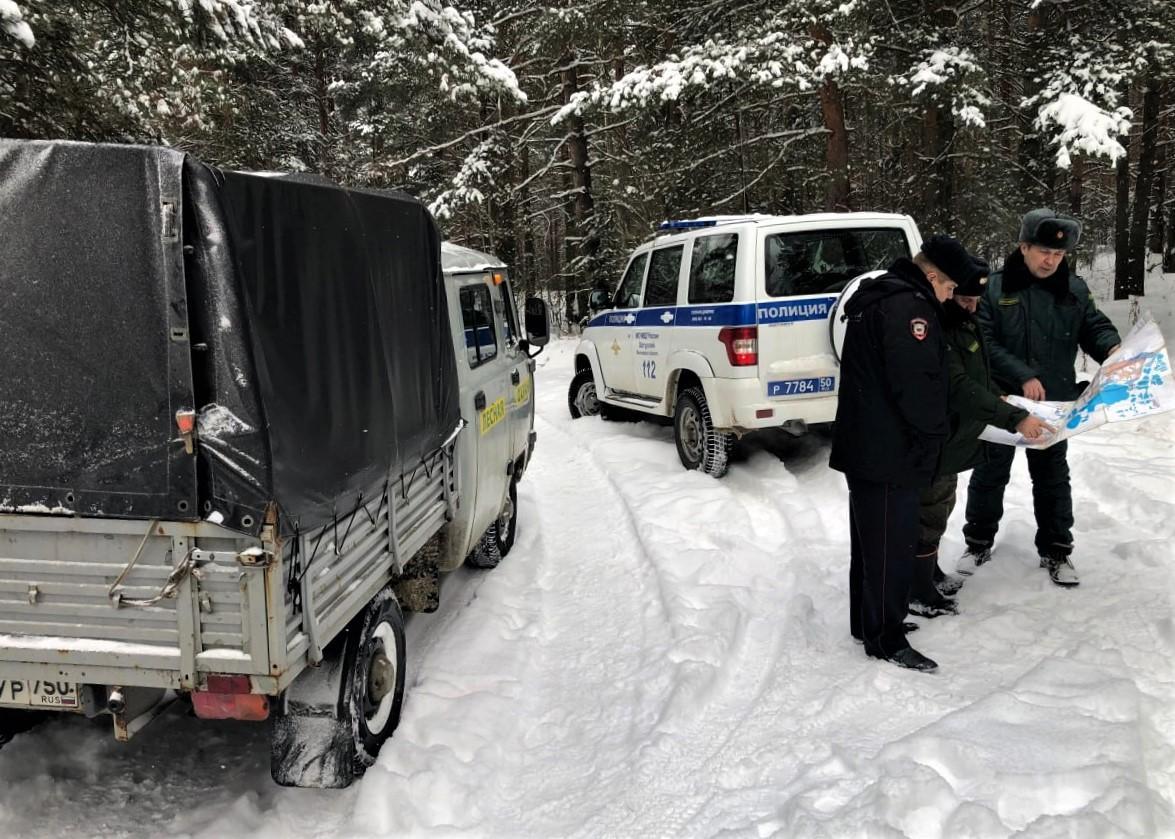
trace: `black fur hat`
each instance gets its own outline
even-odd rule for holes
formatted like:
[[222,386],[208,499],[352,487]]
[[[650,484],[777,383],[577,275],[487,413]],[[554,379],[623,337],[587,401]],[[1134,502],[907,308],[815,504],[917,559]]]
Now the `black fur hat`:
[[946,235],[935,235],[923,240],[921,251],[933,264],[960,286],[975,273],[975,259],[956,238]]

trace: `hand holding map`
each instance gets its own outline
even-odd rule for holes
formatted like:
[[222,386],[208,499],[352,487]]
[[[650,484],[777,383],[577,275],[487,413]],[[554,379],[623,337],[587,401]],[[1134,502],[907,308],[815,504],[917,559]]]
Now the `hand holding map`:
[[1057,430],[1029,440],[1019,434],[988,426],[979,438],[991,442],[1044,449],[1056,442],[1110,422],[1120,422],[1175,409],[1175,380],[1172,376],[1170,361],[1161,332],[1151,317],[1145,316],[1134,327],[1121,344],[1105,361],[1082,396],[1074,402],[1037,402],[1013,395],[1007,397],[1007,401],[1025,409]]

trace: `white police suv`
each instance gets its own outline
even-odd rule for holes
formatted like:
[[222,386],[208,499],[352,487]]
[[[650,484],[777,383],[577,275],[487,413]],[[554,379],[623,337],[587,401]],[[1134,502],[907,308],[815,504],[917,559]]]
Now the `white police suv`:
[[572,417],[630,410],[673,419],[678,452],[683,466],[719,477],[725,473],[734,440],[752,430],[780,426],[798,435],[810,424],[834,420],[839,367],[832,341],[832,315],[840,294],[853,278],[918,251],[922,236],[910,216],[878,213],[842,213],[793,216],[722,216],[662,223],[658,236],[635,249],[611,300],[604,291],[593,293],[591,317],[578,345],[568,400]]

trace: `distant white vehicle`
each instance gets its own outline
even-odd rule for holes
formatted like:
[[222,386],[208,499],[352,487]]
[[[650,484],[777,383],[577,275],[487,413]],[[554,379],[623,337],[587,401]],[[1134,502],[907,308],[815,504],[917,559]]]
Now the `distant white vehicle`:
[[682,464],[720,478],[727,470],[729,452],[738,436],[757,429],[780,427],[798,435],[810,425],[834,420],[839,366],[832,327],[838,299],[852,279],[866,272],[887,267],[896,257],[913,255],[921,246],[921,236],[911,216],[879,213],[842,213],[793,216],[719,216],[663,223],[657,236],[635,249],[611,300],[603,290],[593,293],[591,317],[578,347],[568,401],[573,418],[624,409],[673,419],[677,448]]

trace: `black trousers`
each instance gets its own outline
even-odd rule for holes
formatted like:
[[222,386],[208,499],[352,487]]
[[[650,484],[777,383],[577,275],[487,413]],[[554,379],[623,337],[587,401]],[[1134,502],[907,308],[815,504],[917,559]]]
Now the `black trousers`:
[[850,504],[850,530],[851,552],[850,577],[850,629],[853,636],[864,641],[867,654],[878,656],[889,656],[908,646],[903,625],[905,618],[919,530],[919,489],[902,487],[848,477]]
[[[1068,556],[1072,549],[1072,529],[1074,521],[1069,469],[1067,462],[1067,440],[1041,450],[1025,449],[1032,484],[1034,513],[1037,527],[1035,545],[1040,554]],[[969,483],[964,536],[970,547],[991,547],[1004,511],[1003,500],[1016,451],[1016,447],[987,443],[987,462],[975,468]]]

